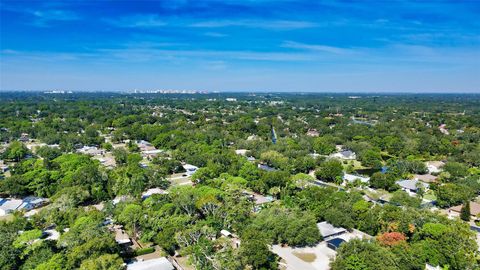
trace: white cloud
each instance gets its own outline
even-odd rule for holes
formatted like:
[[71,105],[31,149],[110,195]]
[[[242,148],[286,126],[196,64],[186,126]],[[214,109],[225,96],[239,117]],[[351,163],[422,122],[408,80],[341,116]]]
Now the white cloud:
[[138,27],[141,28],[147,28],[160,27],[168,24],[163,20],[156,14],[138,14],[140,15],[135,15],[123,17],[116,19],[104,19],[104,21],[108,23],[117,27],[132,28]]
[[281,46],[285,48],[289,48],[305,50],[311,51],[324,52],[334,54],[351,54],[355,52],[354,50],[324,45],[314,44],[308,44],[291,41],[285,41]]
[[306,21],[277,20],[270,21],[262,20],[213,20],[209,21],[201,21],[193,23],[189,25],[190,27],[209,28],[236,27],[260,28],[264,29],[281,30],[288,30],[317,27],[317,24],[312,22]]

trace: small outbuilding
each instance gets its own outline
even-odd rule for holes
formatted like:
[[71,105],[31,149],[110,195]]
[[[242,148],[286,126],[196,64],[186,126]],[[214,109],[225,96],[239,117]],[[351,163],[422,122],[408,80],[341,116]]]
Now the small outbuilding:
[[327,242],[327,247],[328,247],[333,250],[337,250],[340,246],[342,243],[347,242],[343,239],[339,238],[334,238],[325,242]]

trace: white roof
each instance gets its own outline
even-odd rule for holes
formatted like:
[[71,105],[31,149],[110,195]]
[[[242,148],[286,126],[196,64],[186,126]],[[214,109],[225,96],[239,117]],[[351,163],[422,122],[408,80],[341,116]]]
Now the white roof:
[[49,236],[45,239],[48,240],[58,240],[60,238],[60,234],[57,230],[53,229],[51,230],[46,230],[43,232],[48,233]]
[[6,212],[13,211],[19,209],[20,207],[23,203],[23,201],[21,200],[15,199],[11,199],[13,200],[8,200],[3,203],[0,207],[0,209],[4,210]]
[[248,150],[246,149],[239,149],[235,150],[235,153],[239,155],[245,155],[246,154]]
[[368,177],[364,177],[356,175],[350,174],[345,173],[343,177],[344,180],[349,182],[353,182],[357,179],[364,183],[368,182],[371,179]]
[[149,189],[143,193],[142,192],[142,197],[148,197],[154,194],[164,194],[167,192],[162,189],[158,188],[152,188],[150,189]]
[[323,238],[326,238],[333,235],[337,235],[346,232],[346,229],[343,228],[335,227],[331,224],[325,221],[323,222],[317,223],[317,226]]
[[127,264],[127,270],[173,270],[175,269],[171,263],[164,257],[143,261],[137,261],[133,263],[129,264]]
[[401,188],[408,189],[414,191],[415,191],[418,189],[417,185],[421,185],[425,188],[428,188],[429,186],[429,185],[423,182],[416,180],[401,180],[396,182]]
[[130,197],[126,195],[122,195],[120,196],[116,196],[112,201],[114,205],[115,205],[121,202],[128,201],[126,200],[130,199]]
[[183,168],[188,171],[195,170],[199,169],[197,168],[199,167],[190,164],[186,164],[182,166],[184,167]]
[[142,152],[145,154],[158,154],[163,152],[164,151],[159,149],[156,149],[152,150],[148,150]]
[[220,232],[223,236],[230,237],[228,236],[232,235],[229,231],[225,230],[221,230]]

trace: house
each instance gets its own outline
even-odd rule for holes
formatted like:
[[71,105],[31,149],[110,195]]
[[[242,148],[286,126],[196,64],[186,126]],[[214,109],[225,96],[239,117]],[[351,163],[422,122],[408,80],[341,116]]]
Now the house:
[[222,229],[220,232],[221,235],[226,237],[230,237],[234,235],[233,234],[226,230]]
[[28,133],[21,133],[21,135],[19,139],[19,141],[24,142],[24,143],[29,141],[30,140],[29,137]]
[[159,188],[151,188],[144,192],[143,192],[141,197],[142,199],[146,199],[151,196],[155,194],[164,194],[168,193],[164,190]]
[[370,177],[365,177],[357,175],[349,174],[345,173],[342,178],[345,181],[351,183],[356,182],[354,181],[359,180],[363,183],[368,183],[370,179]]
[[9,169],[8,165],[4,164],[3,161],[0,161],[0,173],[4,173],[8,171]]
[[438,181],[438,177],[430,174],[421,175],[417,174],[415,175],[414,176],[414,180],[423,181],[421,182],[428,183],[436,183]]
[[139,140],[141,141],[137,141],[137,146],[138,146],[140,151],[142,152],[145,151],[153,150],[157,149],[149,142],[144,140]]
[[397,183],[403,191],[405,191],[411,195],[417,193],[418,189],[422,187],[425,189],[428,189],[429,187],[430,186],[426,183],[422,182],[418,180],[399,180],[401,181],[396,181],[396,185]]
[[445,269],[439,266],[433,266],[429,264],[426,264],[425,266],[425,270],[440,270]]
[[95,146],[83,146],[83,147],[77,150],[77,152],[82,153],[87,155],[96,156],[100,156],[105,154],[105,151],[102,149],[100,149]]
[[325,221],[323,222],[317,223],[317,226],[320,232],[320,233],[325,240],[334,238],[347,232],[348,231],[344,228],[339,227],[335,227],[331,224]]
[[247,199],[251,201],[255,204],[254,207],[254,212],[257,212],[261,210],[264,204],[270,203],[276,200],[273,197],[268,195],[266,196],[256,193],[245,190],[242,193],[243,195],[247,197]]
[[115,233],[115,240],[119,246],[120,245],[128,246],[132,244],[132,242],[128,234],[124,231],[122,226],[120,225],[114,225],[113,228],[112,228]]
[[143,261],[143,260],[132,262],[134,263],[127,264],[127,270],[175,270],[175,268],[169,260],[165,257],[159,257],[161,258],[152,259]]
[[356,158],[356,153],[350,150],[344,150],[337,153],[330,155],[330,157],[335,158],[341,159],[344,160],[355,160]]
[[196,166],[189,164],[184,164],[186,165],[183,165],[184,170],[185,169],[187,175],[190,176],[194,174],[199,168]]
[[35,209],[44,205],[48,202],[48,199],[37,197],[31,196],[30,196],[23,198],[23,202],[21,208],[27,210]]
[[50,230],[46,230],[43,232],[47,237],[46,236],[45,240],[58,240],[60,238],[60,234],[57,230],[53,229],[48,229]]
[[260,137],[254,134],[252,135],[251,135],[247,137],[247,141],[258,140],[260,139]]
[[229,238],[232,240],[232,246],[233,248],[237,248],[239,247],[241,242],[237,235],[234,234],[226,230],[222,229],[220,232],[220,235],[221,233],[222,237]]
[[42,206],[49,201],[48,200],[48,199],[31,196],[27,197],[23,198],[25,199],[4,199],[0,198],[0,216],[3,216],[15,211],[26,210],[30,210]]
[[100,157],[96,159],[99,160],[102,165],[108,168],[113,168],[117,165],[116,164],[114,157],[110,155],[106,155],[105,157]]
[[439,173],[443,170],[441,168],[446,164],[442,161],[427,161],[426,164],[428,171],[430,174],[433,173]]
[[278,170],[265,164],[258,164],[258,168],[262,170],[270,172]]
[[347,242],[343,239],[339,238],[334,238],[325,242],[327,243],[327,247],[335,251],[339,248],[341,244]]
[[160,154],[164,152],[163,150],[157,149],[153,149],[151,150],[146,150],[141,152],[143,157],[145,157],[151,159],[158,156]]
[[246,149],[239,149],[235,150],[235,153],[238,155],[246,156],[246,154],[248,150]]
[[113,204],[115,205],[121,202],[124,202],[128,201],[132,199],[130,196],[124,195],[120,195],[122,196],[116,196],[112,201]]
[[315,129],[309,129],[306,134],[308,136],[314,137],[318,137],[320,135],[318,131]]
[[4,200],[4,201],[0,206],[0,216],[4,216],[9,214],[13,212],[21,209],[23,202],[22,200],[16,199],[13,199],[9,200]]
[[254,162],[256,159],[254,157],[250,156],[246,159],[250,162]]
[[[472,201],[470,203],[470,213],[471,217],[475,218],[476,217],[480,214],[480,204],[476,202]],[[460,216],[461,210],[463,207],[463,203],[462,205],[458,205],[450,208],[448,210],[450,216]]]
[[257,205],[261,205],[275,201],[275,199],[271,196],[264,196],[260,194],[256,194],[256,192],[253,196],[255,204]]
[[441,133],[445,135],[449,135],[449,132],[447,128],[446,129],[446,124],[441,124],[438,128]]

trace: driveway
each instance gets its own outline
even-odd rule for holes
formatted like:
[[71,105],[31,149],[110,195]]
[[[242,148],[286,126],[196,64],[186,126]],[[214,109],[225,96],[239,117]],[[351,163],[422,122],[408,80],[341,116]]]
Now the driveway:
[[[313,247],[297,248],[286,247],[282,247],[278,245],[274,245],[272,248],[272,251],[284,259],[287,265],[287,270],[329,270],[330,257],[331,258],[335,257],[335,252],[327,247],[325,242],[320,242],[317,246]],[[315,254],[316,257],[314,261],[310,262],[305,261],[296,256],[295,256],[294,252],[298,254],[299,253],[304,253]]]

